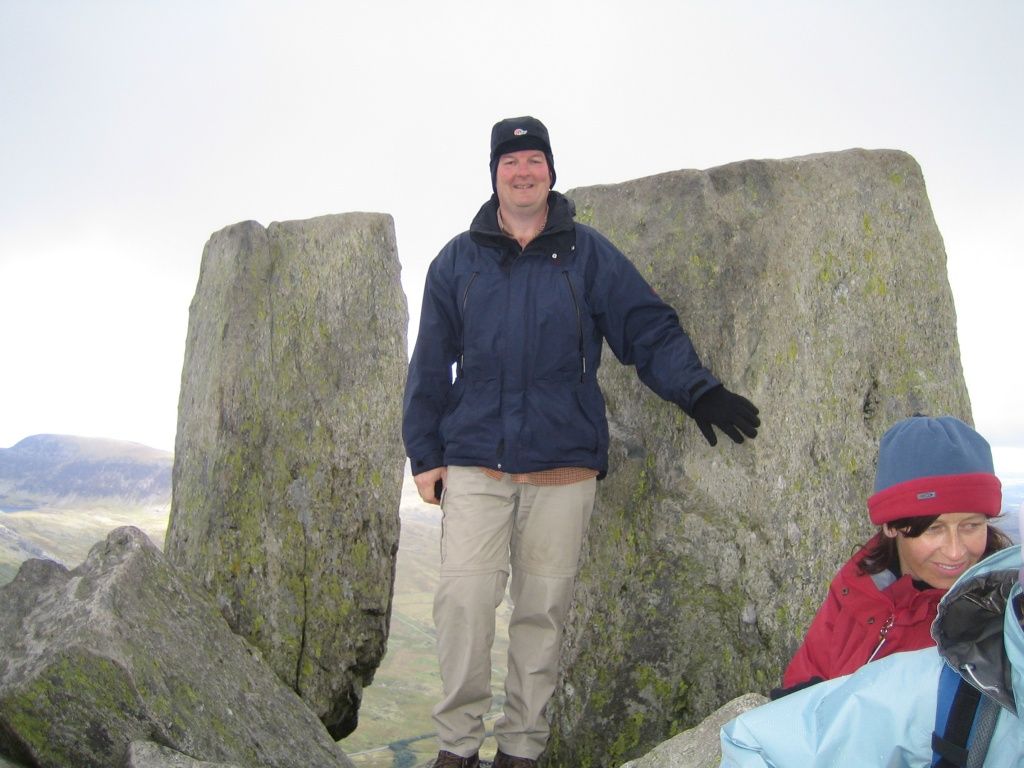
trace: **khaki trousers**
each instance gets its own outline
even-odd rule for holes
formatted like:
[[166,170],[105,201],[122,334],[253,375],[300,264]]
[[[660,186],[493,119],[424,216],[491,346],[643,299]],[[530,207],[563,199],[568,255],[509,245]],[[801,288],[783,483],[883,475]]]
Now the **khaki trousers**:
[[441,748],[465,757],[477,752],[485,737],[484,718],[491,706],[491,650],[494,638],[496,609],[503,599],[511,568],[510,594],[513,605],[509,628],[508,672],[505,682],[506,702],[494,732],[499,747],[505,754],[536,759],[544,749],[550,732],[544,711],[556,684],[560,641],[571,598],[581,549],[594,505],[597,481],[592,479],[568,485],[539,486],[492,479],[477,468],[449,466],[442,503],[441,570],[433,607],[444,699],[432,710]]

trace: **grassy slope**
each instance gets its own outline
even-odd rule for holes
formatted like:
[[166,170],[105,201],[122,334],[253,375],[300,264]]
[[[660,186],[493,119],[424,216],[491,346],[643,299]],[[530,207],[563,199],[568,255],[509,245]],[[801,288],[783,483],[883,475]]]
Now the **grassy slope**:
[[[123,525],[133,525],[143,530],[156,545],[162,548],[168,520],[169,504],[142,507],[101,505],[78,508],[58,508],[44,507],[24,511],[0,513],[0,523],[69,568],[75,567],[83,561],[93,545],[104,539],[110,531]],[[5,546],[0,548],[0,584],[10,582],[26,555],[23,551]]]
[[23,560],[33,557],[50,557],[71,568],[81,563],[94,543],[102,541],[113,528],[132,524],[143,530],[157,546],[162,548],[169,510],[170,480],[173,454],[140,444],[102,438],[41,434],[26,438],[13,447],[0,449],[0,511],[0,548],[0,586],[13,579]]

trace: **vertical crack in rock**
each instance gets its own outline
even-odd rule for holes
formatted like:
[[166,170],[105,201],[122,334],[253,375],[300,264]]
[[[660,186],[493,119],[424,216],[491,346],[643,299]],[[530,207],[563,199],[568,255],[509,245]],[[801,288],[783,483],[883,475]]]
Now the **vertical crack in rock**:
[[370,678],[385,651],[388,627],[372,614],[389,610],[404,462],[401,440],[401,390],[395,383],[404,381],[408,317],[391,217],[383,214],[351,213],[269,225],[246,221],[215,233],[207,244],[190,316],[180,402],[172,503],[166,549],[173,562],[201,574],[218,601],[234,611],[233,626],[258,647],[267,663],[299,694],[337,739],[355,724],[362,680]]

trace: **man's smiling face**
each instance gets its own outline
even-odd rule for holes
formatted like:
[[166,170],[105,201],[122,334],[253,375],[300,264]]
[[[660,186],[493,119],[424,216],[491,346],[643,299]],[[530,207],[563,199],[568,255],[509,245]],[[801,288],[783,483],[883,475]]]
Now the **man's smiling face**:
[[496,190],[500,206],[505,211],[517,211],[523,213],[533,213],[542,209],[546,203],[551,183],[551,178],[546,157],[542,151],[534,149],[527,149],[501,155],[497,165],[496,180]]

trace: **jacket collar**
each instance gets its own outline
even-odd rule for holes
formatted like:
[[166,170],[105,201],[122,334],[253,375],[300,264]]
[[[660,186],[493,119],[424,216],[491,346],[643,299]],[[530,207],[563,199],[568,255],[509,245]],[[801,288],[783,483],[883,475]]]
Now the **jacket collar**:
[[[536,239],[540,239],[552,234],[560,233],[572,230],[574,226],[575,206],[574,202],[558,192],[550,191],[548,198],[548,218],[544,229]],[[492,194],[491,198],[483,204],[473,219],[470,228],[470,234],[476,239],[492,240],[512,240],[500,230],[497,219],[498,201],[496,194]]]
[[966,680],[1011,712],[1017,713],[1015,696],[1024,696],[1024,628],[1012,604],[1020,593],[1019,570],[1021,563],[1021,549],[1018,544],[989,556],[964,573],[942,599],[932,630],[940,655]]

